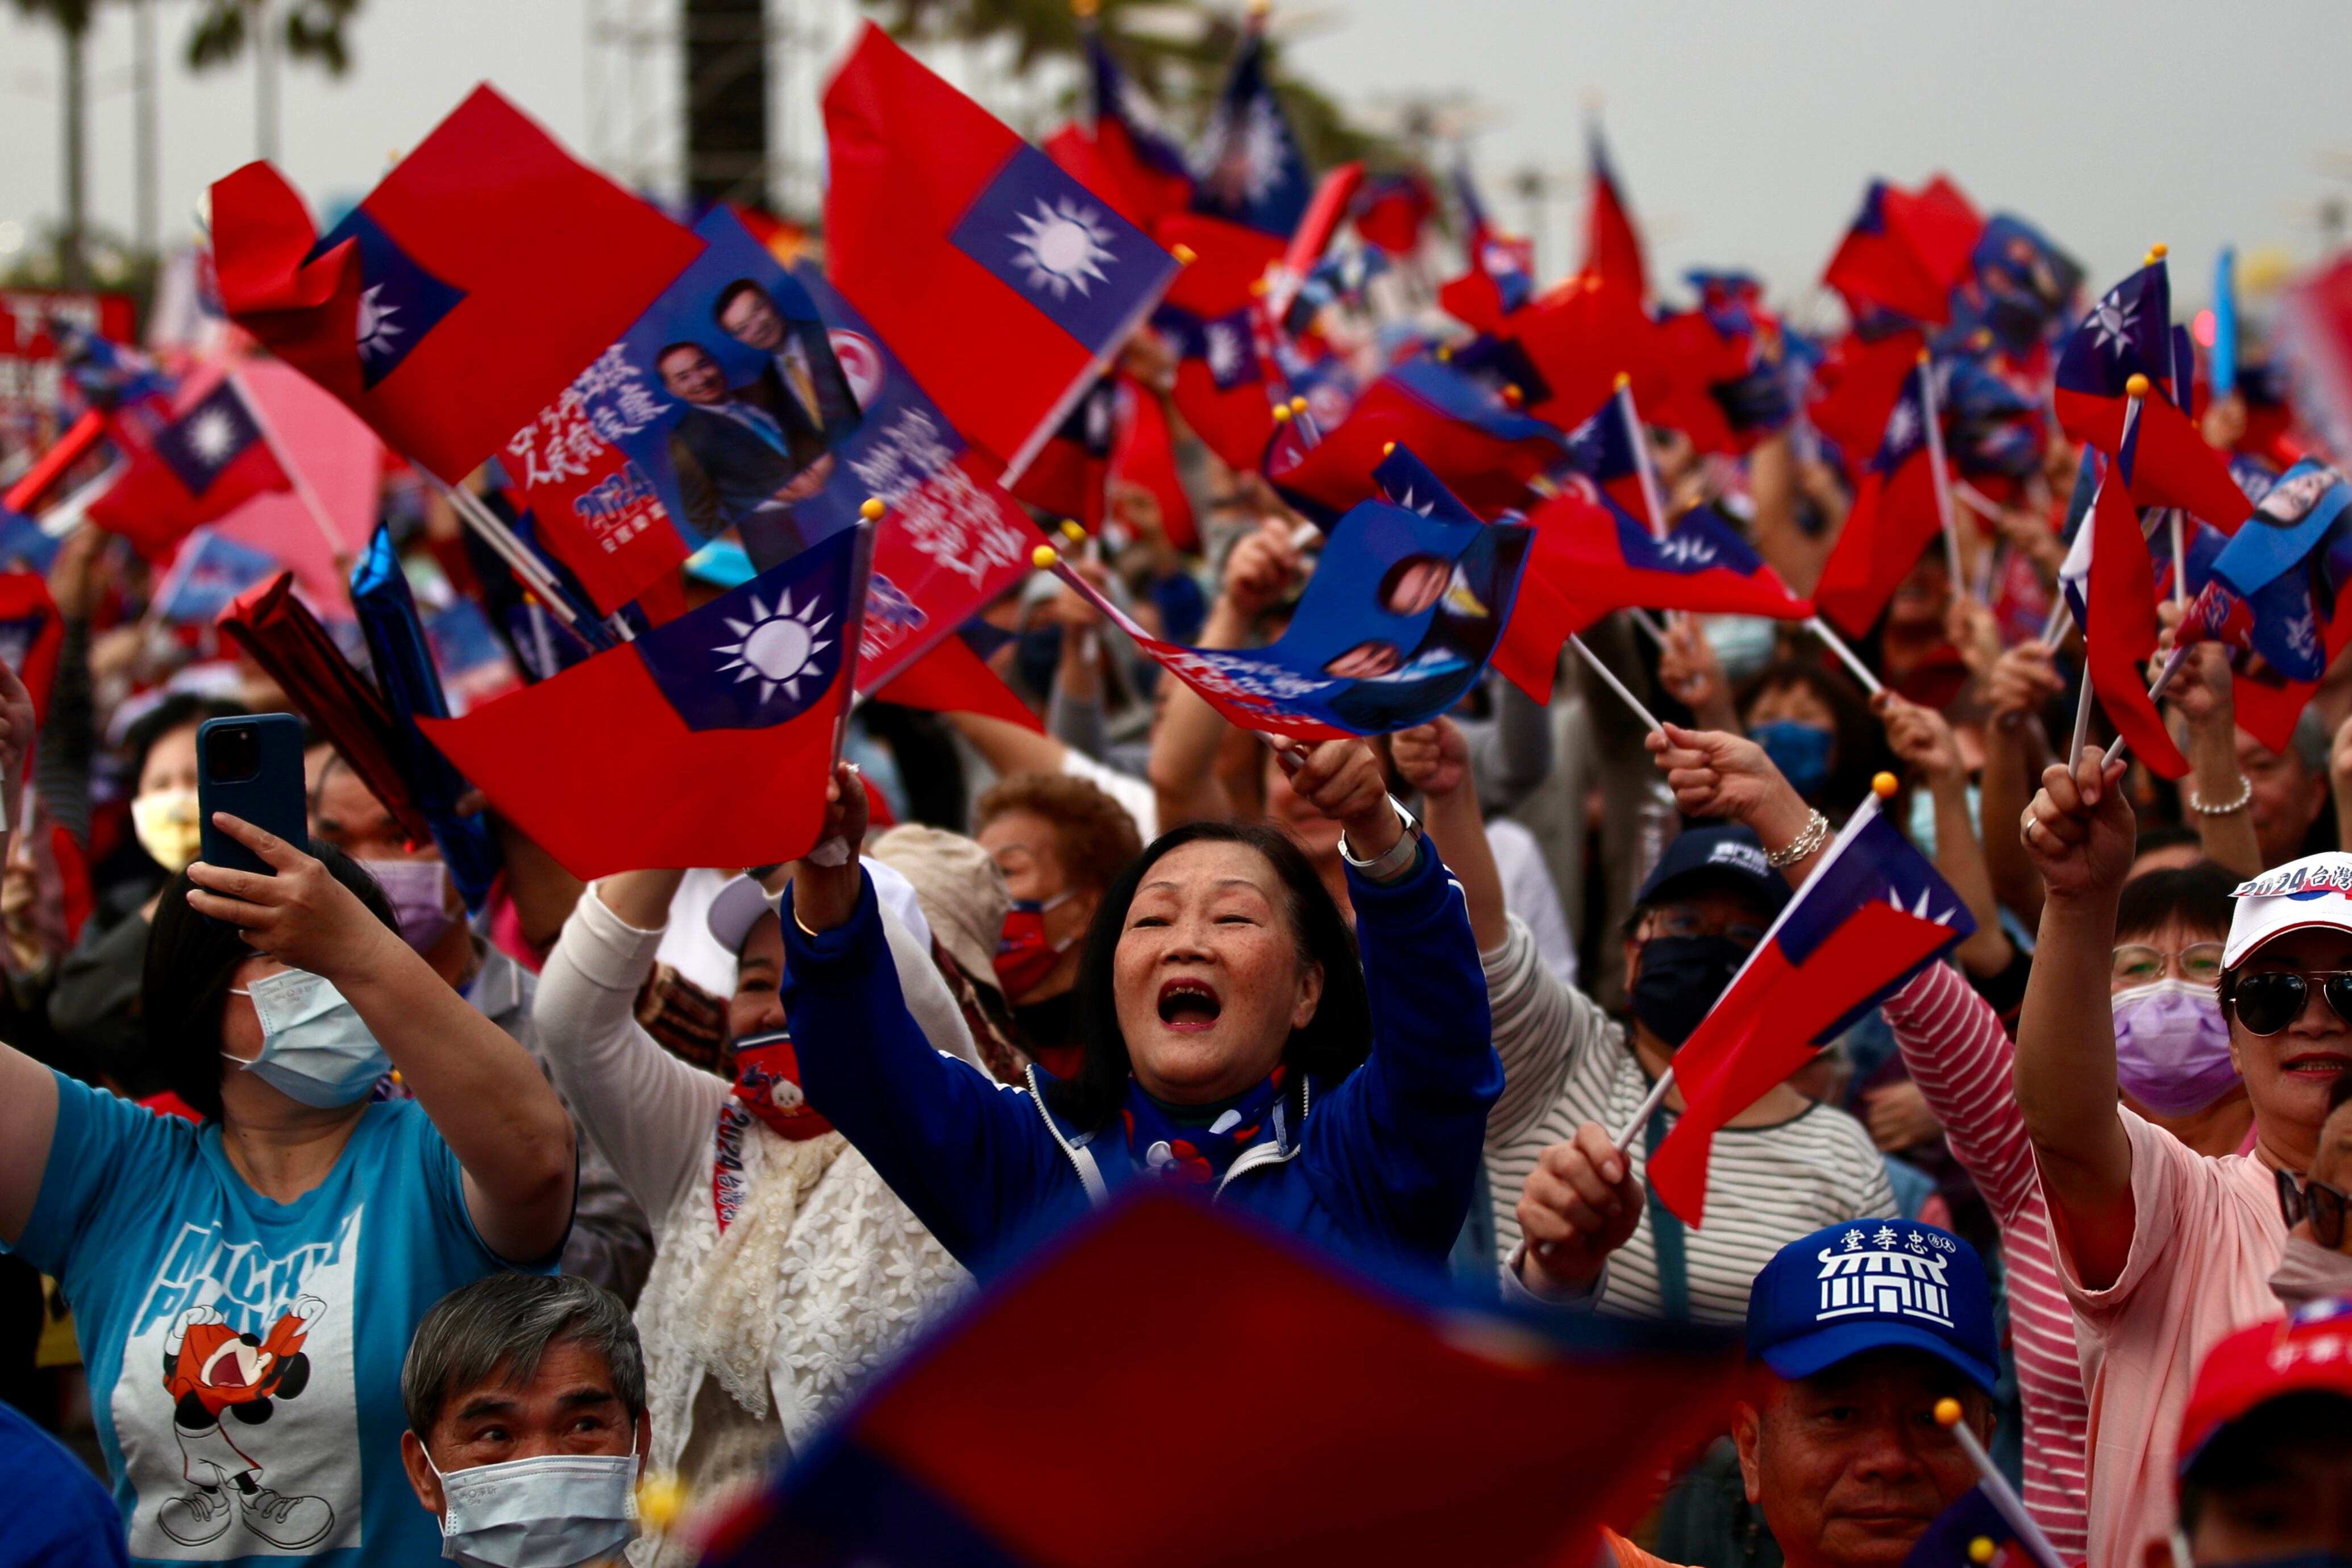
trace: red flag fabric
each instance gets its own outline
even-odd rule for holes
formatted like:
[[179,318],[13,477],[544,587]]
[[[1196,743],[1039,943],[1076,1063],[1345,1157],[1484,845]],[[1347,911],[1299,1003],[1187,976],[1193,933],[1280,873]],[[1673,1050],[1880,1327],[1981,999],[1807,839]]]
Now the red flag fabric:
[[[1105,141],[1087,134],[1084,128],[1070,121],[1044,141],[1044,149],[1055,164],[1136,226],[1148,231],[1167,209],[1137,187]],[[1126,142],[1122,133],[1115,131],[1122,145]],[[1149,171],[1138,170],[1134,173],[1148,176]]]
[[1114,494],[1120,484],[1135,485],[1149,492],[1157,503],[1161,526],[1170,544],[1181,552],[1195,553],[1201,549],[1197,527],[1189,498],[1178,475],[1171,425],[1160,394],[1129,376],[1118,377],[1109,476]]
[[[2150,554],[2130,494],[2118,478],[2117,464],[2098,488],[2091,517],[2084,526],[2095,528],[2088,587],[2088,623],[2084,631],[2086,671],[2104,711],[2140,759],[2164,778],[2178,779],[2189,768],[2147,694],[2147,679],[2141,665],[2156,651],[2159,630]],[[2147,451],[2143,434],[2139,452],[2143,461]]]
[[1624,608],[1747,614],[1801,621],[1813,613],[1813,604],[1793,594],[1775,571],[1749,549],[1728,522],[1708,507],[1688,511],[1663,538],[1654,538],[1633,517],[1572,492],[1544,502],[1527,519],[1537,531],[1529,564],[1563,599],[1589,612],[1591,617]]
[[1920,332],[1907,329],[1870,340],[1851,333],[1838,340],[1813,376],[1822,393],[1808,405],[1807,417],[1822,434],[1832,439],[1849,460],[1859,465],[1875,448],[1883,436],[1890,413],[1926,342]]
[[1916,362],[1886,419],[1876,451],[1863,469],[1853,507],[1815,590],[1814,598],[1822,613],[1851,637],[1864,636],[1898,585],[1940,531],[1932,448],[1927,438],[1927,407],[1920,379],[1926,369]]
[[815,845],[837,724],[851,691],[844,649],[861,633],[859,533],[855,529],[833,535],[695,611],[455,719],[418,719],[428,738],[514,823],[583,881],[635,866],[764,865],[797,858]]
[[1285,242],[1276,237],[1203,214],[1186,213],[1171,215],[1155,226],[1155,239],[1171,251],[1181,245],[1192,253],[1193,259],[1184,265],[1168,287],[1165,303],[1197,316],[1215,319],[1244,309],[1263,295],[1262,286],[1267,268],[1285,256]]
[[898,355],[955,428],[1005,466],[1023,468],[1087,383],[1150,311],[1178,266],[1126,219],[870,24],[824,95],[830,175],[825,211],[827,277]]
[[480,86],[331,232],[319,237],[299,195],[270,164],[250,163],[212,187],[214,248],[223,302],[234,320],[348,404],[397,450],[454,485],[503,445],[625,329],[702,247],[695,236],[604,176],[581,164],[492,88]]
[[[2206,444],[2196,426],[2154,382],[2142,402],[2136,438],[2137,453],[2130,481],[2131,499],[2142,506],[2183,507],[2194,517],[2231,532],[2252,512],[2252,505],[2231,476],[2223,455]],[[2108,398],[2070,389],[2061,382],[2053,398],[2060,424],[2069,436],[2113,455],[2122,440],[2127,397]]]
[[1365,179],[1365,165],[1359,161],[1336,167],[1322,176],[1297,229],[1293,232],[1284,256],[1286,268],[1296,277],[1303,278],[1322,255]]
[[1517,345],[1541,375],[1542,388],[1529,390],[1528,412],[1565,429],[1580,423],[1613,393],[1618,375],[1628,375],[1637,402],[1645,407],[1669,392],[1669,379],[1654,326],[1632,290],[1580,277],[1565,281],[1503,320],[1498,336]]
[[1582,271],[1586,277],[1602,285],[1626,290],[1637,303],[1648,294],[1642,243],[1623,200],[1605,145],[1596,125],[1591,137],[1591,191],[1586,228],[1586,246]]
[[1044,728],[1037,716],[1028,708],[960,636],[950,634],[872,694],[877,699],[928,711],[947,713],[966,712],[1003,720],[1042,734]]
[[31,698],[37,725],[45,721],[62,642],[62,623],[56,605],[42,576],[30,570],[0,572],[0,656],[24,683]]
[[1866,193],[1864,206],[1829,264],[1822,281],[1843,295],[1855,319],[1885,311],[1924,322],[1942,323],[1950,318],[1949,290],[1966,276],[1973,248],[1985,225],[1966,196],[1940,174],[1916,194],[1875,180]]
[[263,493],[290,488],[291,482],[233,376],[218,373],[201,379],[190,378],[170,420],[146,436],[130,422],[118,422],[117,433],[131,456],[121,477],[89,507],[88,517],[97,526],[125,536],[149,560],[165,560],[194,528],[221,518]]

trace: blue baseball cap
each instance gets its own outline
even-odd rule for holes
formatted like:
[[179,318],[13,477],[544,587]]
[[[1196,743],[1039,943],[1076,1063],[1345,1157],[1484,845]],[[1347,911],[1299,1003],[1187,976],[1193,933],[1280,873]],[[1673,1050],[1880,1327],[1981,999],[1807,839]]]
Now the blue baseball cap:
[[1777,915],[1793,893],[1786,879],[1768,863],[1764,845],[1753,830],[1742,824],[1714,824],[1685,830],[1670,841],[1636,896],[1636,905],[1650,905],[1683,884],[1712,881],[1733,888],[1755,902],[1769,915]]
[[1982,1260],[1970,1244],[1948,1231],[1912,1220],[1860,1219],[1822,1229],[1782,1248],[1754,1280],[1747,1312],[1747,1349],[1780,1376],[1792,1380],[1809,1377],[1853,1356],[1889,1347],[1919,1350],[1946,1361],[1990,1395],[1998,1380],[1999,1344],[1994,1328],[1991,1294]]

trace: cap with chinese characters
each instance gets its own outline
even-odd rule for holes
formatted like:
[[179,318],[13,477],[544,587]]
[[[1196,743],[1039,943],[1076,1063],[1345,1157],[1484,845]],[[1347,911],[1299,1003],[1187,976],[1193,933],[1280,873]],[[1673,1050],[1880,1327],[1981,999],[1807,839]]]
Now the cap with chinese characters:
[[2000,1354],[1989,1283],[1981,1259],[1969,1242],[1937,1227],[1897,1219],[1862,1219],[1826,1228],[1785,1246],[1758,1275],[1751,1289],[1747,1319],[1748,1351],[1785,1379],[1807,1378],[1853,1356],[1890,1347],[1919,1350],[1948,1363],[1990,1395],[1995,1387]]

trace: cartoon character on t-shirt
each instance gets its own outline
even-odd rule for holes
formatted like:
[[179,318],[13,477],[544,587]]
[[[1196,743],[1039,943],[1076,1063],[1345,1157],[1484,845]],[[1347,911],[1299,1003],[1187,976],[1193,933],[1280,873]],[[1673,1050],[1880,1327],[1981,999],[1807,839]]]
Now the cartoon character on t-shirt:
[[[158,1512],[157,1523],[175,1542],[194,1547],[219,1539],[241,1515],[247,1529],[273,1547],[296,1552],[323,1541],[335,1523],[332,1507],[321,1497],[284,1495],[260,1483],[266,1469],[242,1444],[268,1451],[257,1438],[280,1401],[299,1397],[310,1378],[310,1363],[302,1347],[311,1325],[327,1311],[323,1300],[305,1294],[270,1326],[266,1336],[236,1332],[213,1307],[191,1307],[181,1313],[163,1342],[163,1387],[173,1400],[173,1428],[182,1457],[183,1474],[194,1490],[168,1500]],[[237,1437],[222,1422],[225,1414],[236,1424]]]

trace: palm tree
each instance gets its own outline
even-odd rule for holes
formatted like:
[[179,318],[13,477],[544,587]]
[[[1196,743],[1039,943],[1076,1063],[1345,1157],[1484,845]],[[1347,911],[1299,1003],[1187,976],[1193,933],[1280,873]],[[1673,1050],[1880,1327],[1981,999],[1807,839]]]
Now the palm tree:
[[62,191],[64,215],[58,244],[59,274],[67,287],[84,287],[88,281],[84,253],[86,220],[86,66],[84,54],[94,0],[15,0],[19,12],[30,16],[48,18],[59,28],[62,44]]
[[274,159],[278,143],[278,60],[281,49],[288,59],[315,61],[334,78],[343,75],[351,62],[344,29],[362,0],[205,0],[189,39],[187,58],[195,71],[233,62],[250,41],[255,47],[257,103],[257,156]]

